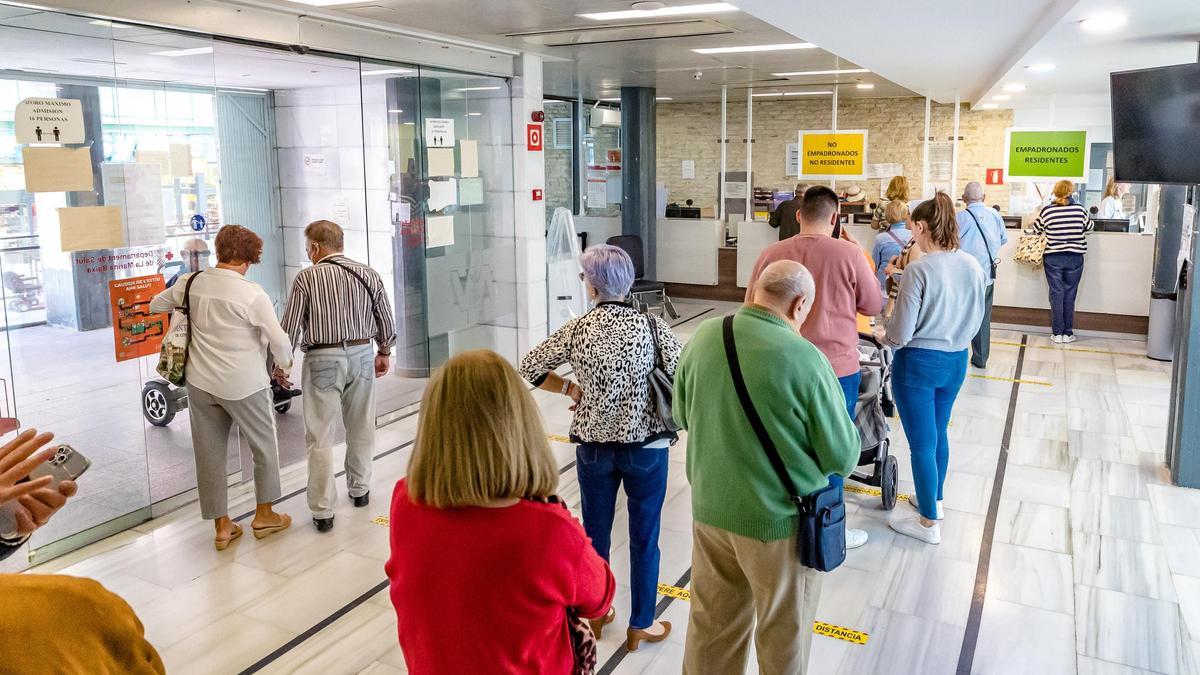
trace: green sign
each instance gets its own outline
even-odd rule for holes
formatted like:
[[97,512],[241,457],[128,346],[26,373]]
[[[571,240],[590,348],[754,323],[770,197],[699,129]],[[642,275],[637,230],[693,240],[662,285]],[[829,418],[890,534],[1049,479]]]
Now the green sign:
[[1011,130],[1008,132],[1006,177],[1010,179],[1034,179],[1038,180],[1061,179],[1087,180],[1087,131]]

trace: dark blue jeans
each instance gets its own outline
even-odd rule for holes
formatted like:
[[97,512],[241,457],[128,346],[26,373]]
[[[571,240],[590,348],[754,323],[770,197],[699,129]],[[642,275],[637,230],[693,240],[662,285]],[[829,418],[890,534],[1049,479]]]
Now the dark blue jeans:
[[[852,421],[855,419],[855,410],[861,378],[861,371],[852,374],[838,378],[843,390],[846,401],[848,412]],[[829,484],[841,487],[844,485],[844,478],[836,474],[833,474],[829,476]]]
[[1049,288],[1049,302],[1051,311],[1052,331],[1053,335],[1073,335],[1073,318],[1077,293],[1084,266],[1084,255],[1077,253],[1050,253],[1044,255],[1043,264]]
[[583,524],[596,552],[608,561],[617,492],[623,482],[626,493],[629,521],[632,610],[630,628],[645,629],[653,623],[656,603],[660,556],[658,544],[661,521],[661,511],[665,496],[669,464],[667,448],[649,448],[615,444],[580,444],[577,448],[577,468],[581,492]]
[[969,350],[950,352],[906,347],[896,351],[893,367],[892,387],[898,412],[910,447],[913,476],[921,514],[931,520],[936,518],[936,502],[942,499],[949,458],[948,426],[954,402],[965,379]]

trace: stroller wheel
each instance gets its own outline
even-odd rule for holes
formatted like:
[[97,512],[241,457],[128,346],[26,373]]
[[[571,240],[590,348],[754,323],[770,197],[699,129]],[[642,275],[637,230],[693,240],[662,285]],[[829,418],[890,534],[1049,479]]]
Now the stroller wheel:
[[896,458],[888,453],[883,463],[882,472],[880,483],[882,503],[884,510],[892,510],[897,502],[898,479],[898,464]]
[[177,411],[176,401],[171,395],[169,387],[165,382],[152,381],[146,383],[142,391],[142,403],[144,416],[152,425],[162,427],[166,426],[171,422]]

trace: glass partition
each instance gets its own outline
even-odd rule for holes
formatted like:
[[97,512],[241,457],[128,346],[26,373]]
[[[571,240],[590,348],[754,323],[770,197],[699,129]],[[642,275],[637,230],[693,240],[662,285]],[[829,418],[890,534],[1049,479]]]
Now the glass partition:
[[585,126],[587,130],[583,138],[582,149],[586,168],[585,185],[580,187],[583,193],[584,215],[593,216],[619,216],[621,212],[622,187],[621,170],[622,164],[620,114],[617,106],[600,106],[592,109]]

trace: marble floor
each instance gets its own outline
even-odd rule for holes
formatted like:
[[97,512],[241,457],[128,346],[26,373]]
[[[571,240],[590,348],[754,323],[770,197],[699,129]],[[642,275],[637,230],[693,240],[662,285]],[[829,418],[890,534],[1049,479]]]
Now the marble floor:
[[[846,493],[851,526],[868,530],[871,540],[826,577],[816,619],[866,634],[865,645],[816,635],[809,673],[969,673],[1200,674],[1200,496],[1200,492],[1170,486],[1163,460],[1170,367],[1144,358],[1145,342],[1109,336],[1083,337],[1070,347],[1052,345],[1045,334],[997,329],[987,371],[972,370],[956,405],[950,431],[953,444],[942,545],[930,546],[892,534],[878,497],[864,490]],[[338,505],[337,528],[326,536],[305,525],[260,542],[246,536],[223,554],[212,550],[210,528],[191,505],[41,566],[33,571],[93,577],[128,599],[172,673],[405,673],[381,568],[387,554],[387,528],[374,521],[385,514],[391,486],[403,475],[418,418],[410,416],[381,429],[370,509]],[[668,641],[625,654],[622,630],[609,630],[601,644],[601,673],[678,673],[686,635],[688,602],[663,597],[662,616],[676,628]],[[661,538],[661,582],[686,587],[691,553],[690,491],[684,473],[686,437],[674,447]],[[561,397],[536,391],[550,434],[565,435],[571,415]],[[619,582],[628,578],[626,521],[620,512],[614,529],[612,566]],[[901,465],[902,491],[912,490],[906,442],[896,421],[891,446]],[[1012,430],[998,499],[992,500],[1004,431],[1011,416]],[[577,509],[579,496],[574,470],[563,472],[560,493]],[[303,524],[309,517],[302,492],[279,505]],[[251,509],[252,494],[235,487],[235,513]],[[559,466],[569,467],[574,447],[554,441]],[[303,487],[302,467],[285,475],[285,493]],[[616,598],[621,617],[628,615],[628,587],[623,583]],[[978,588],[981,550],[988,551],[986,587]],[[694,332],[697,319],[676,327],[683,338]],[[973,657],[960,664],[965,639],[974,646]]]

